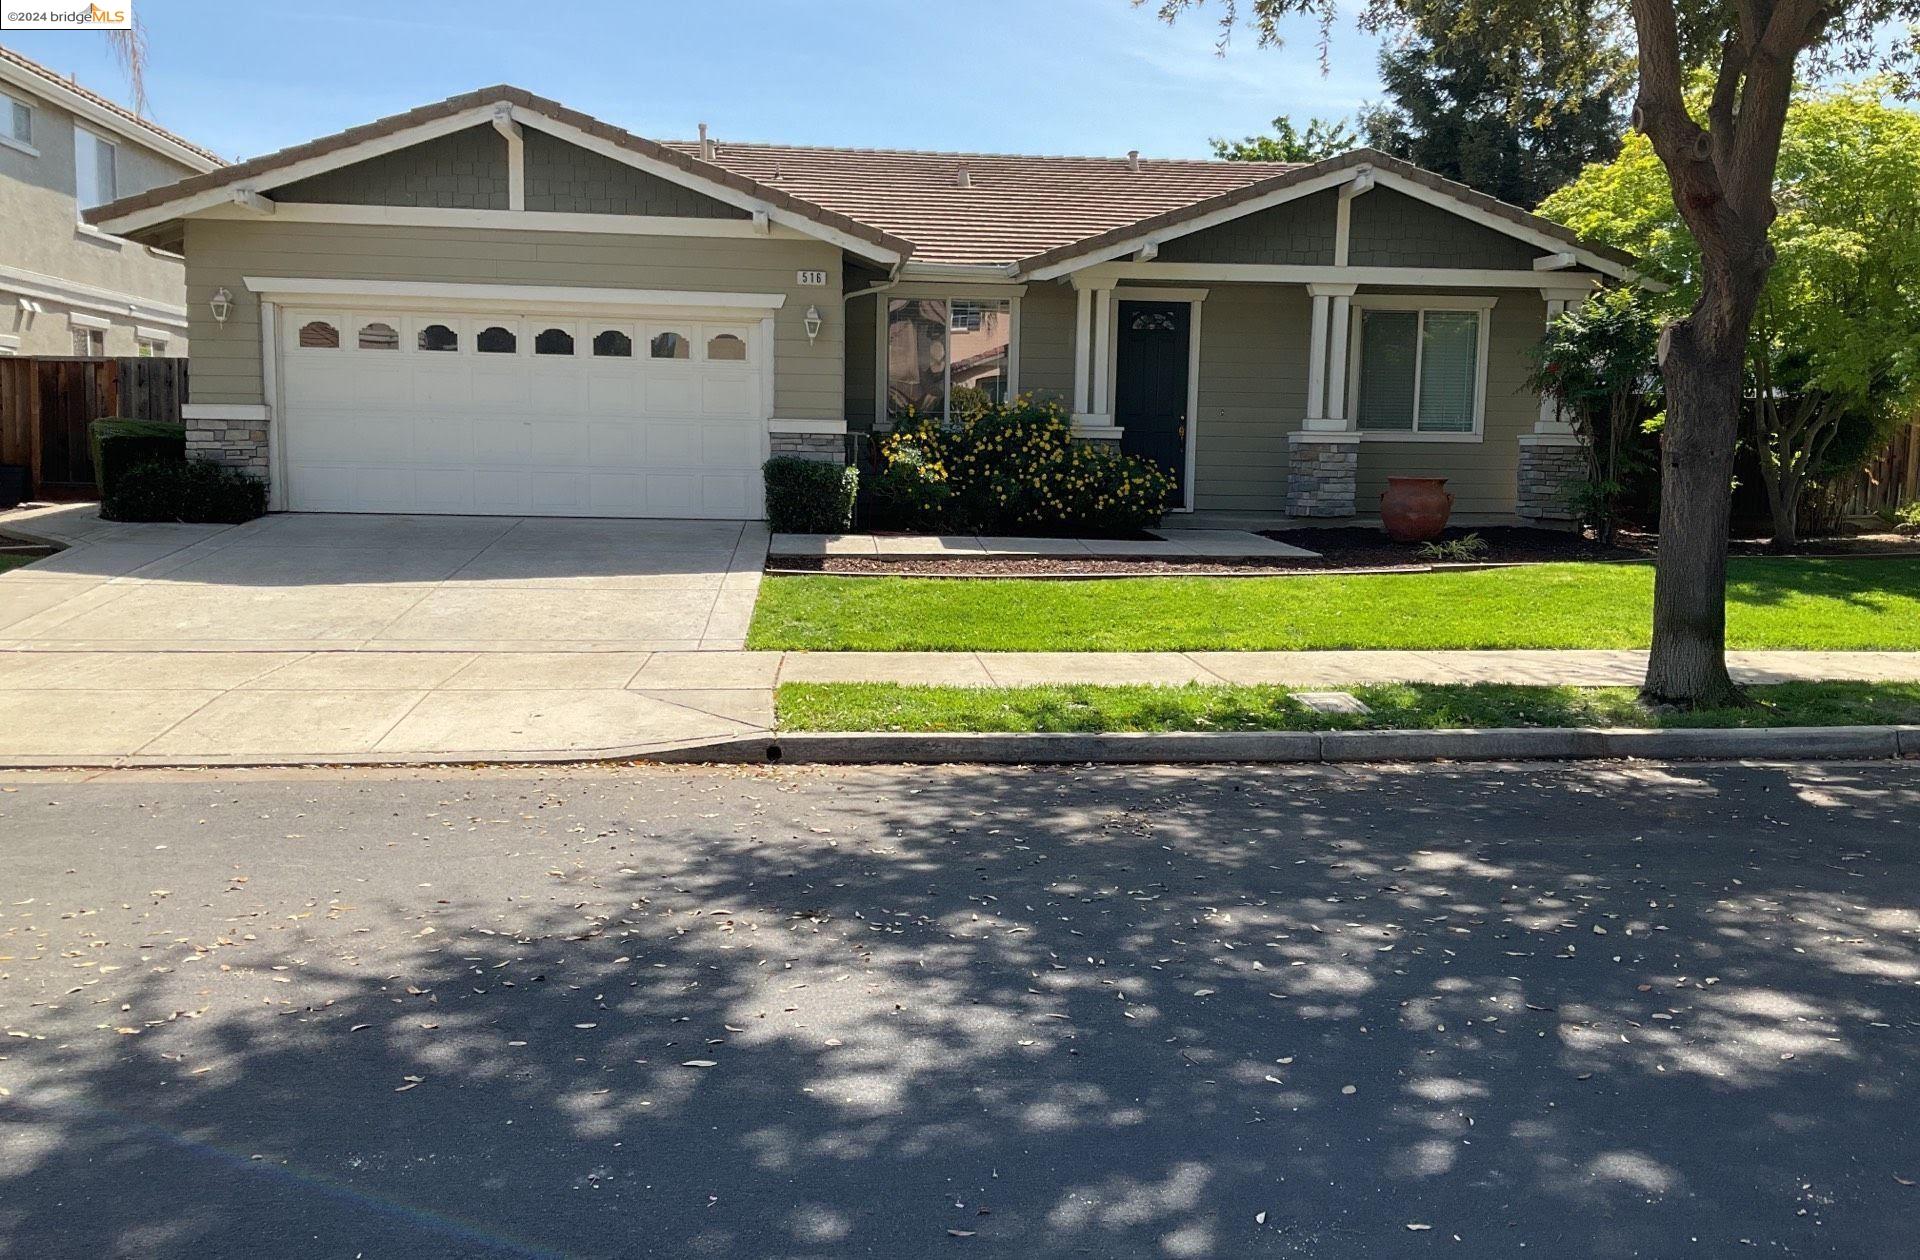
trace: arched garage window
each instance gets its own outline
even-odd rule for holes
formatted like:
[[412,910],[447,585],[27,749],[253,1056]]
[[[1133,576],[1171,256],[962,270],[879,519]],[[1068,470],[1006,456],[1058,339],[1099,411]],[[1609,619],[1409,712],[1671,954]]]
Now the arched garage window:
[[517,338],[512,330],[505,326],[488,326],[477,334],[475,343],[477,352],[484,353],[513,354],[517,352]]
[[362,326],[357,335],[357,347],[362,350],[397,350],[399,346],[399,333],[392,325],[382,322],[371,322]]
[[668,331],[659,333],[652,338],[650,344],[650,357],[654,359],[690,359],[690,343],[681,333]]
[[420,351],[433,352],[456,352],[458,348],[458,334],[448,325],[441,323],[429,323],[420,328],[417,337],[417,346]]
[[298,347],[303,348],[314,348],[337,349],[340,344],[338,328],[331,322],[323,320],[314,320],[303,325],[298,332]]
[[570,333],[561,328],[548,328],[537,334],[534,345],[535,355],[556,355],[569,356],[574,353],[574,339]]
[[626,333],[616,329],[608,329],[597,334],[592,341],[593,354],[597,357],[632,357],[632,340]]
[[747,357],[745,340],[738,336],[730,333],[719,333],[708,340],[706,357],[710,361],[745,361]]

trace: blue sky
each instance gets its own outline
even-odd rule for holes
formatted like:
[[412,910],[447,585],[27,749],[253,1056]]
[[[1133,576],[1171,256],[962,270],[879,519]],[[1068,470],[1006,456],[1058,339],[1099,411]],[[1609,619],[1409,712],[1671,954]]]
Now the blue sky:
[[[644,135],[689,138],[702,120],[721,138],[824,144],[1051,153],[1204,156],[1208,135],[1260,132],[1276,114],[1343,116],[1379,94],[1374,40],[1348,27],[1335,32],[1331,75],[1319,73],[1315,27],[1303,22],[1283,49],[1264,50],[1242,36],[1224,59],[1215,55],[1213,16],[1204,10],[1170,29],[1124,0],[676,0],[416,3],[340,0],[304,5],[216,0],[137,0],[150,40],[149,111],[154,120],[230,158],[255,155],[484,85],[511,82]],[[124,78],[97,33],[8,31],[3,40],[19,51],[115,99],[124,99]]]

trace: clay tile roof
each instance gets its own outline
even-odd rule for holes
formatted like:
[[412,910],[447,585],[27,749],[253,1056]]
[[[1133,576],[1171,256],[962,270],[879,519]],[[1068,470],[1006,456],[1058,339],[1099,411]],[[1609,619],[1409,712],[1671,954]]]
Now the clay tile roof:
[[72,81],[4,46],[0,46],[0,59],[54,85],[76,94],[116,116],[132,127],[148,132],[173,144],[189,150],[213,163],[224,163],[226,159],[136,114],[115,102]]
[[[1263,181],[1296,168],[1295,164],[1142,159],[1136,172],[1127,158],[1038,156],[808,147],[717,141],[714,163],[914,242],[914,263],[1004,265]],[[695,141],[668,141],[666,146],[690,154],[700,151]]]

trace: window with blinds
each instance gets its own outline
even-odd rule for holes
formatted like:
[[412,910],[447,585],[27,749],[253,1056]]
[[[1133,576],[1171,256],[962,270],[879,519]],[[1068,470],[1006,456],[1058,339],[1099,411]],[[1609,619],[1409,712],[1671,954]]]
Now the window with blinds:
[[1441,309],[1363,309],[1359,311],[1357,364],[1354,388],[1356,421],[1362,431],[1471,434],[1475,432],[1482,370],[1480,347],[1485,311]]

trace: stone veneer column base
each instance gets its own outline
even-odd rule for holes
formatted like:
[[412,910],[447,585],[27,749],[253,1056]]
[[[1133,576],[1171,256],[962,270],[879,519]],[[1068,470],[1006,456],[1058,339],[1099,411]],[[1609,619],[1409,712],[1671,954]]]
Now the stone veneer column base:
[[266,419],[218,419],[184,418],[186,459],[194,461],[211,461],[244,471],[265,481],[269,478],[268,429]]
[[812,433],[777,433],[770,434],[770,452],[773,457],[788,457],[844,465],[846,460],[844,435]]
[[1288,515],[1296,517],[1346,517],[1354,515],[1360,441],[1357,434],[1336,432],[1297,432],[1289,436]]
[[1531,433],[1519,437],[1516,514],[1523,519],[1537,521],[1573,521],[1576,515],[1572,500],[1573,492],[1587,476],[1587,462],[1581,439],[1571,434]]

